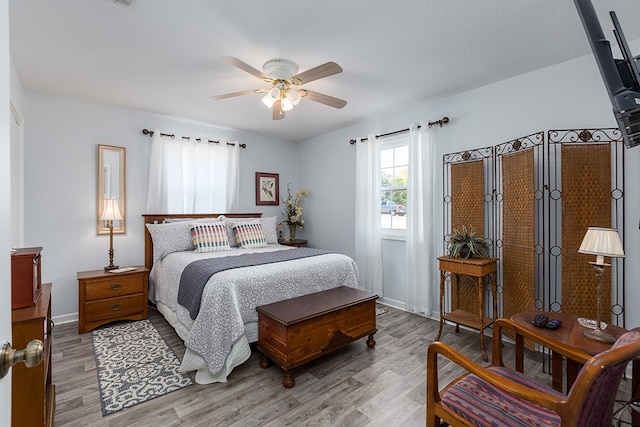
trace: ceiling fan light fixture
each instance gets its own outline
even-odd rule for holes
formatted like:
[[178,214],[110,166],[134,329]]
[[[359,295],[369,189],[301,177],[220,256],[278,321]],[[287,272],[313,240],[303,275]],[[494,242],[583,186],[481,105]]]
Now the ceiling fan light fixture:
[[292,110],[294,105],[293,104],[287,97],[283,97],[281,103],[282,101],[282,110],[286,112]]
[[269,96],[272,100],[274,102],[280,98],[281,90],[281,89],[276,86],[274,86],[267,92],[267,96]]
[[274,100],[270,95],[268,92],[262,99],[261,99],[265,106],[267,106],[267,108],[272,108],[273,104],[274,104]]
[[292,104],[294,106],[298,105],[301,99],[301,96],[298,91],[289,89],[286,94],[286,99],[288,99]]
[[[237,58],[231,57],[225,57],[226,62],[258,78],[266,83],[270,84],[270,88],[264,89],[246,90],[210,97],[217,100],[255,93],[261,93],[265,94],[260,100],[273,111],[272,120],[279,120],[285,117],[284,113],[293,109],[303,98],[335,108],[342,108],[348,103],[341,99],[302,88],[294,89],[290,86],[298,86],[342,72],[342,68],[334,62],[327,62],[298,74],[298,65],[288,59],[278,58],[267,61],[263,67],[262,72]],[[122,0],[135,2],[136,0]]]

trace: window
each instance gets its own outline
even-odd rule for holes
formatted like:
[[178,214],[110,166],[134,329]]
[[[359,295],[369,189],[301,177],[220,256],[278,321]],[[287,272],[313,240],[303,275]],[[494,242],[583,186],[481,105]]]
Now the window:
[[[381,151],[381,226],[383,231],[387,231],[391,234],[396,234],[403,235],[402,231],[406,230],[407,197],[409,149],[408,144],[408,137],[404,136],[383,141]],[[394,230],[400,230],[400,233],[394,232]]]

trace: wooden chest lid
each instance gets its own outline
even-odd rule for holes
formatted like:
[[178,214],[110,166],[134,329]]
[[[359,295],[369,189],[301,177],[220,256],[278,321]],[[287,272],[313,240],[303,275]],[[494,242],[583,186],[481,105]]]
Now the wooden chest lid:
[[378,295],[354,288],[342,286],[342,287],[335,288],[302,296],[269,304],[255,307],[259,314],[273,319],[284,325],[289,325],[362,303],[368,301],[377,299]]

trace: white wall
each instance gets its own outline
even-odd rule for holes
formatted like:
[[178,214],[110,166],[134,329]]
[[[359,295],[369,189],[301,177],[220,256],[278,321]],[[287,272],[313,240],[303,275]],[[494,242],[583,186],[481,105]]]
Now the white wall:
[[42,275],[44,282],[53,282],[52,311],[58,322],[77,318],[78,302],[76,272],[99,269],[108,264],[109,235],[96,236],[97,144],[106,144],[126,147],[127,209],[127,231],[125,235],[114,234],[114,263],[122,266],[143,264],[143,220],[141,216],[145,211],[151,138],[140,133],[143,128],[160,130],[164,132],[201,136],[222,141],[237,140],[248,145],[240,154],[240,212],[263,212],[265,216],[280,215],[279,207],[255,205],[254,175],[256,171],[280,173],[281,193],[287,182],[296,180],[295,144],[244,132],[237,132],[116,107],[84,103],[25,92],[25,246],[43,246]]
[[[593,57],[590,55],[436,101],[416,104],[384,116],[374,117],[365,122],[301,143],[298,151],[300,180],[315,194],[306,202],[307,237],[317,245],[354,256],[354,183],[355,151],[348,141],[372,133],[383,133],[406,128],[411,122],[432,121],[448,116],[452,122],[438,131],[436,158],[441,159],[443,154],[498,144],[538,131],[553,129],[616,126],[608,98]],[[640,214],[640,193],[635,187],[640,180],[640,146],[625,151],[625,191],[626,311],[626,325],[633,327],[640,325],[640,287],[633,278],[640,276],[640,264],[634,261],[640,258],[640,245],[638,225]],[[404,298],[404,283],[392,274],[385,273],[384,295],[393,299]],[[405,249],[394,242],[385,244],[384,248],[393,252],[394,265],[383,265],[386,271],[402,271],[403,258],[397,255]],[[434,236],[442,236],[442,206],[435,206]],[[442,200],[442,173],[436,173],[439,180],[435,185],[438,200]],[[438,313],[437,286],[433,291],[433,312]],[[434,283],[438,283],[436,264],[433,260]],[[640,45],[632,44],[631,51],[640,51]]]

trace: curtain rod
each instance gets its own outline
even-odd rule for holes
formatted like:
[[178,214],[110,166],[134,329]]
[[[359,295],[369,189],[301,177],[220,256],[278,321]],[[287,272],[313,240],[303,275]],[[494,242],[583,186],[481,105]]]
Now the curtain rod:
[[[142,133],[151,137],[154,135],[154,131],[149,131],[148,129],[144,129],[143,128]],[[173,139],[175,138],[175,134],[170,134],[160,133],[161,136],[169,137]],[[220,144],[220,141],[211,140],[207,140],[208,143],[219,144]],[[245,143],[241,143],[238,145],[242,148],[246,148],[246,144]],[[192,139],[188,136],[183,136],[182,139],[187,140]],[[227,142],[227,145],[231,146],[235,146],[236,144],[235,143]],[[199,137],[194,139],[198,142],[202,141]]]
[[[438,124],[441,128],[445,124],[449,123],[449,118],[445,116],[441,119],[433,122],[428,122],[428,127],[431,127]],[[383,134],[375,135],[375,138],[378,138],[390,136],[406,132],[407,132],[411,129],[408,128],[400,130],[391,132]],[[357,139],[352,139],[348,142],[352,145],[356,144]],[[368,140],[368,136],[363,138],[360,138],[360,142],[364,142]],[[418,125],[418,129],[422,128]]]

